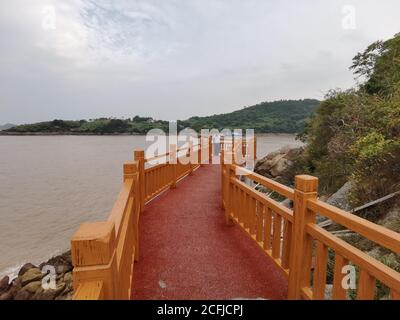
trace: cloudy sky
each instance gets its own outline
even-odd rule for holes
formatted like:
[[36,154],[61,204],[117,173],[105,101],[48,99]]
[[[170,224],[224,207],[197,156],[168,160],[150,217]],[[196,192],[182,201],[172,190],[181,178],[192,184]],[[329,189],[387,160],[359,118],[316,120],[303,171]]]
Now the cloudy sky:
[[400,0],[329,0],[122,0],[118,1],[86,0],[14,0],[0,2],[0,123],[23,123],[55,119],[88,119],[102,116],[131,117],[137,114],[167,120],[186,118],[193,115],[204,115],[227,112],[263,101],[290,98],[322,98],[329,88],[349,88],[355,82],[348,68],[354,55],[375,40],[388,38],[400,31]]

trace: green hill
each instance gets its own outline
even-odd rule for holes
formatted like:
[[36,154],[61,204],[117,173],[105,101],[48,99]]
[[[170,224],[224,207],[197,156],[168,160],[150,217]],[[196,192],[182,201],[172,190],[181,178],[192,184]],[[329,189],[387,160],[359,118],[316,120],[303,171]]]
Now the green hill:
[[312,114],[317,106],[319,105],[320,101],[312,99],[306,99],[302,100],[283,100],[271,102],[265,102],[229,113],[202,117],[193,117],[185,121],[179,121],[180,125],[194,129],[197,131],[203,128],[230,129],[240,128],[241,129],[254,129],[258,133],[297,133],[303,131],[307,120]]
[[[258,133],[297,133],[303,131],[307,120],[311,115],[319,103],[319,100],[306,99],[304,100],[284,100],[272,102],[265,102],[236,111],[230,113],[201,117],[194,117],[178,122],[179,129],[189,127],[197,131],[204,129],[254,129]],[[149,117],[137,117],[126,119],[120,119],[104,118],[89,120],[69,121],[71,120],[56,120],[31,124],[26,124],[17,126],[1,132],[1,134],[92,134],[98,135],[107,134],[144,134],[152,129],[158,128],[168,132],[168,121],[156,120]]]

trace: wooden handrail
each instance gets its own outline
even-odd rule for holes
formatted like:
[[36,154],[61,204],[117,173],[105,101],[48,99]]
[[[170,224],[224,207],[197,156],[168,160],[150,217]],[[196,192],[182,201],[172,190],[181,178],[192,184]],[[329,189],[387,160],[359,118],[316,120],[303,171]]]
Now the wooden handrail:
[[[357,300],[374,299],[377,279],[390,289],[390,299],[400,299],[400,273],[394,270],[358,249],[318,226],[315,221],[316,214],[324,216],[376,243],[396,253],[400,253],[400,234],[323,202],[317,199],[318,178],[306,175],[296,176],[295,188],[292,189],[255,173],[235,164],[222,163],[222,173],[223,187],[222,200],[225,210],[225,216],[228,224],[235,223],[258,245],[267,258],[271,260],[288,279],[288,299],[324,299],[327,275],[328,259],[328,249],[335,251],[335,262],[332,299],[347,299],[347,289],[342,287],[342,280],[347,274],[343,273],[343,268],[351,263],[359,269],[359,277],[357,283]],[[241,177],[256,182],[273,191],[293,201],[293,210],[285,207],[242,181]]]
[[314,199],[308,201],[307,207],[314,212],[326,217],[347,228],[390,250],[397,253],[400,253],[400,234],[362,218],[321,201]]
[[[306,175],[296,176],[294,189],[288,187],[257,174],[238,165],[224,162],[226,150],[222,150],[221,181],[222,200],[227,224],[235,223],[252,239],[288,280],[288,299],[324,299],[329,258],[328,250],[334,251],[333,289],[332,299],[347,299],[347,289],[342,286],[343,268],[350,264],[355,265],[359,271],[357,286],[357,299],[371,299],[375,298],[376,280],[390,288],[390,299],[400,299],[400,274],[387,266],[320,227],[316,223],[316,214],[322,215],[374,242],[396,253],[400,253],[400,234],[327,204],[317,199],[318,178]],[[134,262],[139,260],[139,237],[138,226],[140,213],[144,210],[145,205],[167,189],[176,187],[177,181],[190,174],[206,159],[202,159],[203,142],[197,146],[190,145],[182,151],[175,146],[171,147],[167,161],[145,169],[146,159],[142,150],[135,150],[135,161],[124,164],[123,170],[124,174],[123,185],[109,217],[106,221],[82,224],[71,240],[71,251],[74,268],[73,279],[75,292],[74,299],[130,299],[132,289],[132,278]],[[293,201],[293,209],[288,208],[244,182],[242,178],[255,182]],[[183,151],[187,151],[183,157],[178,153]]]
[[[191,146],[179,149],[173,147],[169,154],[173,153],[177,160],[175,164],[170,158],[165,162],[145,169],[145,163],[151,159],[145,159],[143,150],[135,150],[134,155],[135,161],[123,164],[123,183],[122,188],[112,209],[107,221],[92,223],[83,223],[71,239],[71,252],[73,265],[74,299],[81,300],[116,299],[130,299],[132,288],[133,265],[139,258],[139,232],[138,228],[140,212],[144,210],[145,204],[167,189],[175,186],[177,181],[188,175],[201,165],[192,161],[201,159],[201,146]],[[186,156],[179,156],[183,151],[187,151]],[[191,160],[186,163],[184,158]]]

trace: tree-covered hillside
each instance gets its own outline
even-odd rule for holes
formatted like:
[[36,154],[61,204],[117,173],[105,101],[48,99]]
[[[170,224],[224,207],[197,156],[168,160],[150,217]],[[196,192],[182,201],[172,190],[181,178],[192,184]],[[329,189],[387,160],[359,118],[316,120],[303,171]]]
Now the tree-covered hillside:
[[[178,121],[179,130],[188,127],[198,131],[205,129],[254,129],[258,133],[296,133],[301,132],[304,128],[307,120],[312,114],[319,101],[310,99],[303,100],[284,100],[272,102],[264,102],[260,104],[229,113],[204,117],[193,117],[187,120],[182,121]],[[147,117],[137,117],[126,119],[115,119],[103,118],[91,120],[68,121],[66,120],[56,120],[31,124],[20,125],[4,131],[7,134],[51,133],[84,134],[145,134],[150,130],[156,128],[168,131],[168,122]]]
[[297,133],[302,131],[306,124],[307,119],[311,116],[319,102],[318,100],[308,99],[302,100],[284,100],[272,102],[265,102],[229,113],[209,116],[205,117],[193,117],[185,121],[180,122],[181,125],[198,130],[203,128],[230,129],[254,129],[258,133]]
[[[303,159],[303,163],[297,163],[299,173],[308,172],[319,177],[321,191],[330,193],[335,191],[347,181],[352,183],[352,187],[349,197],[353,207],[361,205],[400,190],[400,33],[387,41],[378,41],[372,44],[363,52],[355,56],[351,68],[357,76],[362,76],[361,82],[357,87],[344,91],[336,90],[328,93],[325,100],[318,106],[302,136],[307,145]],[[365,212],[365,216],[380,216],[375,206],[370,212]]]

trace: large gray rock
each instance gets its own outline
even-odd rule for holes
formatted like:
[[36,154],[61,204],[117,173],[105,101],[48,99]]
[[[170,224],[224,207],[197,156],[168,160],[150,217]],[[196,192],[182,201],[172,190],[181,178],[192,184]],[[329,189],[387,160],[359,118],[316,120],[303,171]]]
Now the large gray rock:
[[346,182],[343,186],[326,201],[329,204],[337,207],[344,210],[349,211],[352,209],[348,200],[348,196],[350,191],[352,188],[352,183],[350,182]]
[[254,171],[268,178],[278,178],[292,165],[294,160],[303,152],[304,148],[296,148],[284,147],[277,151],[270,153],[265,157],[261,159],[256,163]]

